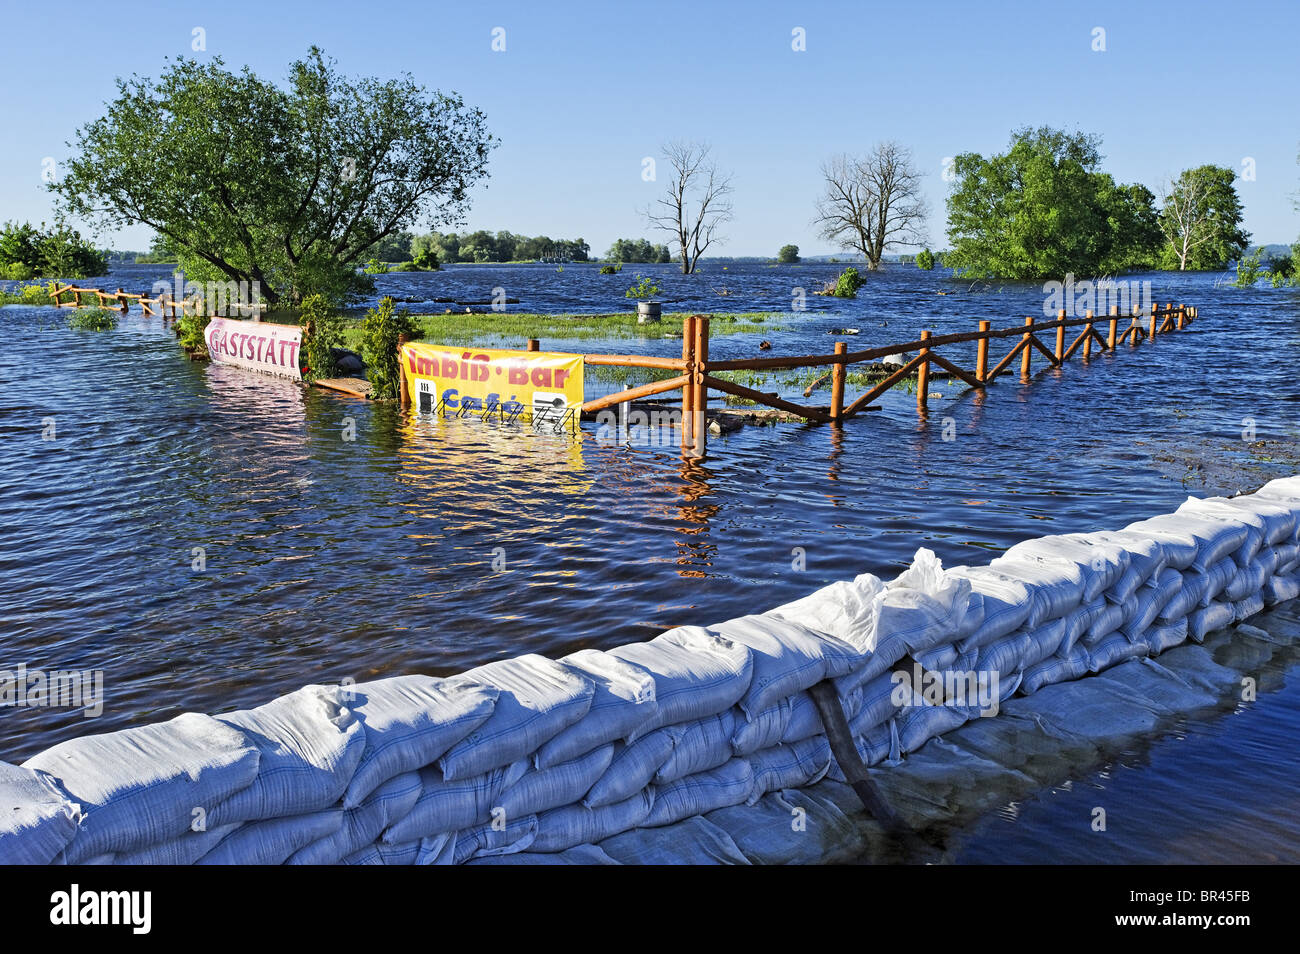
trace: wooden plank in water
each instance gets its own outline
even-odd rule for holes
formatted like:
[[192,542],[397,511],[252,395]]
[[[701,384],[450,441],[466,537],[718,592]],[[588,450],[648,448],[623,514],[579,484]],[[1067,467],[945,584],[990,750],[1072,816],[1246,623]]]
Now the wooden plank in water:
[[353,377],[342,377],[344,378],[318,379],[312,382],[315,386],[339,392],[367,400],[371,397],[372,386],[370,382],[364,379]]

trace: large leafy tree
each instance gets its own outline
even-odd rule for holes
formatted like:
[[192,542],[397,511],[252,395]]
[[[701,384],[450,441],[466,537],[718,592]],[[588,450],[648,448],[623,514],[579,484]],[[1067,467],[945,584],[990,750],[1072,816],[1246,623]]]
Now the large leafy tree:
[[1142,185],[1120,185],[1100,169],[1100,137],[1046,128],[1015,130],[1007,152],[986,158],[973,152],[959,155],[954,160],[955,185],[947,200],[950,248],[943,263],[966,276],[1033,279],[1074,273],[1083,276],[1105,275],[1152,264],[1161,242],[1152,193]]
[[1159,224],[1166,243],[1161,256],[1161,264],[1168,268],[1200,270],[1219,269],[1243,254],[1249,242],[1249,234],[1241,229],[1242,206],[1234,184],[1235,172],[1231,169],[1210,164],[1183,171],[1165,192]]
[[276,86],[245,69],[234,74],[217,58],[205,63],[178,58],[156,79],[118,80],[118,94],[105,115],[80,129],[63,177],[51,186],[68,212],[111,228],[138,223],[152,227],[177,253],[188,274],[196,278],[257,282],[269,303],[296,302],[315,292],[339,301],[357,288],[356,268],[378,245],[423,218],[432,226],[459,221],[470,187],[485,174],[488,154],[494,143],[480,111],[466,107],[457,95],[427,91],[408,75],[392,80],[344,78],[316,47],[290,67],[287,85]]

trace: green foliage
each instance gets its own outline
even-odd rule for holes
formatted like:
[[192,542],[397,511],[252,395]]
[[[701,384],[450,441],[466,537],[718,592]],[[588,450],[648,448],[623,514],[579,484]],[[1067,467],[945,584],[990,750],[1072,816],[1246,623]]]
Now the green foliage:
[[1165,240],[1158,262],[1162,268],[1196,270],[1216,270],[1224,268],[1228,262],[1239,259],[1246,250],[1250,235],[1240,228],[1244,212],[1235,187],[1236,174],[1233,169],[1211,165],[1205,165],[1182,172],[1171,188],[1159,217],[1159,225]]
[[666,245],[654,244],[644,239],[618,239],[611,246],[604,257],[609,261],[619,263],[670,263],[671,254]]
[[174,327],[181,345],[189,354],[206,358],[208,354],[205,333],[206,328],[210,320],[210,316],[205,314],[184,314],[177,317]]
[[545,259],[559,259],[568,261],[583,262],[589,259],[590,246],[581,238],[570,240],[554,240],[544,235],[533,237],[518,235],[506,231],[490,232],[482,230],[471,233],[455,234],[434,232],[416,237],[412,243],[412,253],[415,257],[424,249],[432,251],[441,262],[450,263],[530,262]]
[[797,245],[789,244],[781,247],[777,255],[777,262],[783,264],[792,264],[800,262],[799,248]]
[[396,312],[392,297],[385,297],[379,300],[378,307],[369,310],[361,323],[360,347],[374,397],[384,399],[398,397],[400,379],[397,352],[400,336],[418,337],[419,327],[406,311]]
[[73,310],[67,319],[69,327],[78,329],[102,331],[116,329],[119,318],[119,313],[106,308],[96,307],[85,308]]
[[1252,287],[1264,275],[1264,271],[1261,267],[1261,255],[1257,250],[1256,252],[1242,256],[1236,267],[1237,276],[1233,284],[1237,287]]
[[865,280],[861,276],[855,267],[849,266],[838,276],[831,294],[835,297],[846,298],[856,298],[857,291],[865,284]]
[[604,275],[610,275],[619,273],[622,269],[622,263],[617,264],[610,264],[602,265],[599,270],[599,274]]
[[7,305],[47,306],[53,305],[53,291],[54,283],[52,282],[46,285],[38,284],[28,284],[9,291],[0,290],[0,306]]
[[465,106],[459,97],[426,90],[410,77],[348,79],[315,46],[303,60],[291,64],[286,85],[265,81],[247,69],[232,73],[218,57],[173,60],[157,80],[137,77],[118,81],[118,93],[103,116],[77,131],[74,156],[60,166],[65,172],[51,187],[68,213],[113,229],[137,223],[150,226],[178,251],[178,262],[191,278],[257,282],[268,303],[297,302],[315,292],[339,302],[359,293],[367,285],[356,268],[383,243],[423,216],[437,222],[455,221],[473,185],[486,174],[487,155],[496,142],[486,131],[483,113]]
[[106,274],[108,270],[106,255],[81,238],[79,232],[61,225],[51,229],[36,228],[29,223],[6,222],[0,229],[0,277],[12,280],[25,280],[35,277],[56,277],[66,279],[84,278]]
[[428,245],[413,254],[412,262],[416,267],[422,270],[438,270],[440,267],[440,262],[437,251]]
[[1151,191],[1140,185],[1118,185],[1109,174],[1100,172],[1100,137],[1045,128],[1014,131],[1007,153],[986,158],[970,152],[955,157],[953,168],[957,181],[947,200],[948,234],[952,246],[943,263],[965,276],[986,278],[1033,279],[1073,273],[1082,276],[1105,275],[1152,264],[1162,241]]
[[368,275],[387,274],[390,270],[388,265],[372,257],[367,263],[363,271]]
[[927,248],[923,248],[916,256],[915,263],[919,269],[928,271],[933,269],[935,264],[935,257],[931,251]]
[[627,290],[624,297],[642,300],[651,299],[660,292],[660,288],[649,276],[643,276],[639,275],[635,276],[639,279],[638,283]]
[[302,352],[306,360],[309,379],[334,377],[338,372],[331,349],[342,346],[345,322],[331,307],[324,295],[316,294],[304,298],[299,312],[299,323],[303,330]]

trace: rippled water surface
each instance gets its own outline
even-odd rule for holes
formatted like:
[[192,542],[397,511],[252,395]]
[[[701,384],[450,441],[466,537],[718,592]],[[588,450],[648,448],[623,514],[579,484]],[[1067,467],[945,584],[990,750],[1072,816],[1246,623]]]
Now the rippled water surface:
[[[1040,360],[1030,383],[1008,374],[982,395],[939,380],[925,418],[902,389],[847,425],[752,427],[712,440],[706,460],[684,464],[667,436],[659,446],[613,447],[482,424],[421,418],[244,371],[187,361],[170,330],[133,312],[113,333],[70,330],[52,309],[0,308],[0,526],[0,668],[103,669],[107,702],[101,719],[52,708],[0,709],[0,759],[17,762],[64,738],[193,711],[215,712],[259,703],[306,683],[424,671],[441,675],[522,651],[552,655],[646,638],[680,623],[707,623],[767,608],[859,572],[893,575],[924,545],[950,564],[988,561],[994,552],[1030,536],[1113,526],[1174,508],[1189,494],[1236,492],[1297,470],[1297,291],[1225,287],[1223,275],[1150,275],[1156,300],[1198,304],[1201,318],[1189,331],[1052,371]],[[827,352],[838,337],[856,348],[912,340],[922,328],[971,331],[982,317],[1008,327],[1044,310],[1040,286],[970,284],[900,266],[872,276],[856,301],[809,298],[809,311],[789,311],[797,288],[815,289],[839,268],[737,265],[685,279],[661,268],[666,310],[781,311],[769,333],[714,338],[713,357],[756,356],[759,337],[772,341],[772,354]],[[1168,757],[1150,757],[1106,783],[1123,799],[1164,798],[1153,825],[1172,824],[1204,775],[1244,780],[1210,799],[1244,801],[1293,859],[1300,836],[1291,807],[1239,775],[1294,762],[1300,698],[1292,688],[1261,698],[1249,746],[1225,728],[1191,727]],[[502,286],[523,311],[616,311],[638,266],[602,279],[591,266],[450,268],[436,274],[380,276],[379,291],[411,298],[488,298]],[[1046,860],[1072,839],[1048,808],[992,821],[1015,860]],[[580,349],[680,355],[680,341],[582,342]],[[134,267],[102,279],[101,286],[145,290],[162,270]],[[1190,842],[1173,841],[1174,861],[1197,856]],[[1254,860],[1226,838],[1224,860]],[[974,842],[969,860],[997,860]],[[542,348],[572,351],[573,343],[542,340]],[[355,420],[356,441],[342,439],[346,418]],[[192,569],[200,547],[207,567]]]

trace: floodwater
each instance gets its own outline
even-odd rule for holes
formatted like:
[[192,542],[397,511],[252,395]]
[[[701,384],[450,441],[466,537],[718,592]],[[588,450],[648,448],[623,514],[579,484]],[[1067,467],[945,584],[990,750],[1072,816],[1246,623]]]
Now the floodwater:
[[[590,425],[582,441],[496,425],[422,418],[228,367],[189,362],[158,319],[129,314],[115,332],[72,331],[52,309],[0,308],[0,669],[103,670],[103,715],[34,706],[0,709],[0,759],[16,763],[62,739],[196,711],[217,712],[260,703],[304,684],[419,672],[447,674],[500,657],[620,645],[684,623],[709,623],[768,608],[863,571],[891,577],[924,545],[948,564],[981,563],[1017,541],[1045,534],[1114,527],[1174,508],[1189,494],[1233,493],[1300,470],[1300,391],[1293,369],[1300,352],[1300,291],[1228,288],[1225,275],[1149,275],[1154,299],[1198,305],[1201,318],[1189,330],[1053,371],[1037,360],[1031,382],[1008,374],[982,394],[936,380],[927,416],[902,389],[843,426],[750,427],[712,440],[704,461],[683,463],[669,431],[628,446],[602,446]],[[783,311],[763,334],[713,338],[713,358],[757,356],[760,338],[777,354],[827,353],[836,339],[855,349],[914,340],[920,330],[974,330],[980,318],[1008,328],[1044,311],[1041,285],[968,283],[898,265],[871,276],[855,301],[807,296],[805,311],[790,306],[839,272],[836,264],[774,267],[737,263],[685,278],[665,266],[626,266],[620,276],[596,276],[594,266],[470,266],[378,277],[380,292],[408,298],[490,299],[500,287],[526,312],[627,310],[623,292],[639,272],[658,276],[666,311]],[[1242,715],[1185,727],[1175,746],[1136,753],[1121,772],[1085,772],[1075,789],[1099,785],[1147,814],[1119,849],[1094,847],[1060,811],[1070,792],[1008,809],[972,835],[962,860],[1208,860],[1187,831],[1187,805],[1206,805],[1206,827],[1230,811],[1260,819],[1268,857],[1297,858],[1300,813],[1259,777],[1283,778],[1293,793],[1300,698],[1292,676]],[[681,354],[666,325],[641,341],[542,342],[543,349]],[[146,290],[166,269],[130,266],[97,282],[101,287]],[[1260,861],[1261,843],[1223,837],[1215,861]]]

